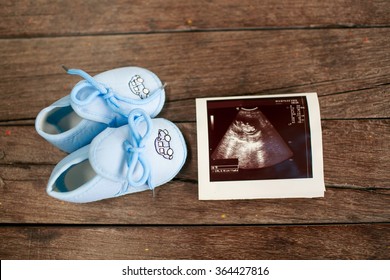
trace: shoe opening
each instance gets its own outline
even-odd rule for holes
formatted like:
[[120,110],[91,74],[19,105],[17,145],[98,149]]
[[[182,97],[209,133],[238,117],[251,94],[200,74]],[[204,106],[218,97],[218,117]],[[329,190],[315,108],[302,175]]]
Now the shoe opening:
[[56,108],[49,112],[46,117],[42,124],[42,129],[45,133],[52,134],[59,134],[67,131],[75,127],[81,122],[82,118],[75,113],[71,106]]
[[58,177],[54,184],[53,189],[54,192],[62,192],[60,193],[69,192],[75,190],[82,186],[96,176],[95,172],[91,166],[89,160],[85,160],[77,164],[71,166]]

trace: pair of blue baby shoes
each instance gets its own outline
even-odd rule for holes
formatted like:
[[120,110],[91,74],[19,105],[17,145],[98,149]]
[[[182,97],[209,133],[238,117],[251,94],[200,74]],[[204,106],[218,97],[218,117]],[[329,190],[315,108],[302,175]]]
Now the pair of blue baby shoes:
[[160,186],[173,179],[183,166],[187,155],[186,145],[182,134],[176,125],[166,119],[154,118],[161,110],[165,101],[165,93],[164,86],[158,77],[149,70],[138,67],[124,67],[103,72],[93,77],[81,70],[75,69],[64,68],[68,74],[81,76],[83,79],[74,86],[70,94],[41,111],[36,118],[35,127],[39,135],[60,149],[70,154],[58,163],[52,172],[47,185],[47,194],[61,200],[78,203],[90,202],[151,189]]

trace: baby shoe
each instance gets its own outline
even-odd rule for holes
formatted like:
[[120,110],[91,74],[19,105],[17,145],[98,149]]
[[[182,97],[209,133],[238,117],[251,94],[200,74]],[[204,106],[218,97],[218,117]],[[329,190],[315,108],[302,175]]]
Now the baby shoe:
[[128,117],[128,124],[117,128],[107,128],[102,132],[88,145],[70,154],[57,164],[50,177],[47,188],[47,193],[51,196],[61,200],[78,203],[90,202],[124,195],[151,189],[161,185],[173,179],[181,169],[185,161],[187,153],[186,145],[182,134],[176,125],[169,121],[161,118],[151,119],[148,113],[141,109],[134,109]]
[[36,119],[35,126],[37,131],[41,136],[54,145],[64,151],[70,153],[90,143],[94,137],[108,127],[118,127],[124,125],[131,110],[138,108],[142,108],[150,117],[155,117],[162,109],[165,99],[165,93],[164,86],[156,75],[150,71],[146,69],[138,67],[126,67],[110,70],[99,74],[93,77],[81,70],[77,69],[68,69],[64,67],[68,74],[78,75],[85,79],[75,85],[69,96],[64,97],[48,107],[43,109],[38,115]]

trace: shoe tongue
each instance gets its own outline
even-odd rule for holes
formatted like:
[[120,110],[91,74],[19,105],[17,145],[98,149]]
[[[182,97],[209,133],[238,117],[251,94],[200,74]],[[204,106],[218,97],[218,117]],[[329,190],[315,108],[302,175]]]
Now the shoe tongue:
[[146,69],[138,67],[123,67],[104,72],[93,77],[100,83],[110,87],[113,91],[119,95],[124,98],[138,100],[145,99],[149,97],[155,91],[162,86],[162,84],[158,77],[153,73]]
[[[182,135],[178,128],[172,123],[164,119],[153,119],[149,138],[144,141],[145,147],[141,155],[150,166],[149,186],[154,187],[160,185],[169,181],[179,172],[185,161],[187,152],[184,140]],[[108,128],[97,136],[92,142],[91,145],[89,158],[92,166],[97,174],[105,178],[115,181],[127,182],[128,162],[129,153],[125,149],[124,143],[129,137],[129,126],[125,125],[118,128]],[[132,176],[133,181],[137,181],[142,177],[144,170],[138,161]],[[146,131],[146,123],[142,122],[137,125],[140,134],[144,135]],[[145,190],[149,187],[145,185]]]
[[[108,128],[100,134],[92,141],[89,158],[92,166],[99,175],[105,178],[115,181],[127,181],[128,165],[127,161],[128,159],[128,154],[125,149],[124,143],[128,138],[129,129],[127,125],[117,128]],[[143,170],[141,165],[137,164],[133,175],[133,179],[136,180],[142,176]]]
[[161,101],[159,97],[163,87],[161,82],[155,74],[145,69],[137,67],[124,67],[107,71],[99,74],[93,77],[100,86],[104,89],[110,89],[110,92],[114,93],[120,100],[113,98],[112,101],[117,104],[110,107],[107,103],[111,100],[109,96],[103,97],[102,93],[98,98],[98,90],[92,85],[85,80],[79,82],[73,89],[71,93],[72,97],[72,107],[82,118],[104,123],[110,125],[115,118],[120,125],[124,124],[126,120],[120,113],[113,111],[112,107],[119,106],[121,111],[126,115],[133,109],[140,106],[151,115],[154,114],[156,109]]

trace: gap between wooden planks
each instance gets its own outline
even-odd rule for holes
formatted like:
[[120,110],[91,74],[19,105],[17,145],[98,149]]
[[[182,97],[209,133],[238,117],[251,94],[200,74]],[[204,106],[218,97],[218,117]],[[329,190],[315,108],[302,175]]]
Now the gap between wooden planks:
[[[194,111],[184,111],[196,97],[246,95],[310,91],[316,91],[321,96],[329,96],[324,99],[326,118],[389,117],[389,104],[383,101],[389,96],[390,68],[387,46],[390,42],[389,29],[370,28],[366,29],[282,30],[266,31],[212,32],[139,35],[99,36],[0,40],[0,66],[2,79],[0,81],[0,97],[3,101],[0,106],[0,121],[8,121],[35,118],[38,112],[58,99],[68,94],[79,78],[67,75],[59,65],[64,64],[70,67],[83,69],[92,74],[122,66],[136,65],[148,68],[156,73],[167,85],[167,103],[164,114],[176,120],[186,115],[185,120],[195,120]],[[8,98],[12,92],[14,98]]]

